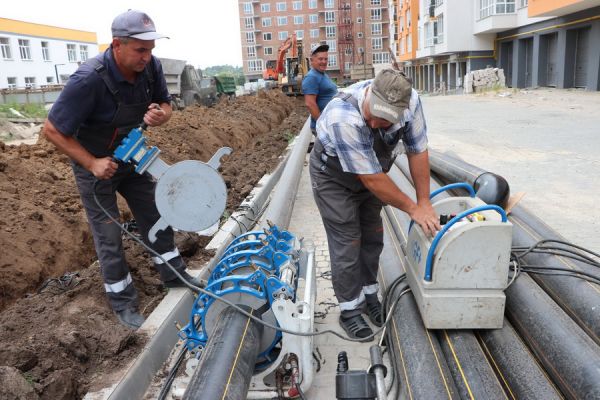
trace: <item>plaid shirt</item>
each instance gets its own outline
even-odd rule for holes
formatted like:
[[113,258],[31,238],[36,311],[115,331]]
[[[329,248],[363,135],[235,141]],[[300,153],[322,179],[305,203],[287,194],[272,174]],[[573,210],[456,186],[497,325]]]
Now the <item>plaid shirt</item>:
[[410,121],[409,131],[401,138],[393,152],[395,156],[401,151],[401,142],[408,153],[420,153],[427,150],[427,129],[420,99],[416,91],[412,90],[409,108],[405,110],[401,121],[385,130],[380,129],[374,130],[370,129],[363,117],[362,104],[366,94],[366,89],[373,81],[367,80],[352,85],[344,91],[352,94],[359,102],[360,114],[352,104],[339,98],[334,98],[323,111],[317,122],[316,129],[318,138],[324,146],[325,156],[338,157],[344,171],[356,174],[373,174],[382,172],[382,168],[373,149],[374,139],[374,134],[402,134],[401,128]]

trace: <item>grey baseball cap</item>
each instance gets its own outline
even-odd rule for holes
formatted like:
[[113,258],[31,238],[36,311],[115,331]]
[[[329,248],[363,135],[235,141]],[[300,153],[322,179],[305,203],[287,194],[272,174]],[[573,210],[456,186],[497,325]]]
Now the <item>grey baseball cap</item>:
[[390,68],[382,70],[378,73],[371,85],[371,94],[369,104],[370,111],[373,116],[384,119],[393,123],[398,123],[402,119],[403,111],[409,107],[412,89],[412,84],[402,72]]
[[325,44],[321,44],[313,49],[311,52],[311,56],[317,54],[315,53],[323,52],[327,52],[329,49],[329,45]]
[[128,11],[117,16],[113,21],[111,28],[113,37],[129,37],[141,40],[153,40],[163,38],[168,38],[167,36],[157,33],[155,27],[154,23],[150,17],[144,12],[136,10],[128,10]]

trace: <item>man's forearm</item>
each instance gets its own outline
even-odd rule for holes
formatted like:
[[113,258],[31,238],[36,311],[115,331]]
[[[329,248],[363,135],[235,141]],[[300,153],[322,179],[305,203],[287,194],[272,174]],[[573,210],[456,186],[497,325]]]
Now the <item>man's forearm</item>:
[[421,153],[409,153],[407,154],[411,176],[413,180],[416,192],[417,202],[425,201],[429,202],[430,188],[430,172],[428,156],[428,150]]
[[59,151],[65,154],[72,159],[85,168],[90,170],[95,159],[95,157],[84,148],[82,147],[80,143],[71,136],[67,136],[58,131],[50,121],[46,120],[43,128],[43,132],[47,139],[57,147]]
[[410,214],[416,208],[416,204],[405,194],[401,191],[389,177],[386,173],[379,173],[378,174],[358,175],[359,180],[364,184],[366,188],[374,194],[377,198],[383,202]]
[[316,101],[316,95],[305,95],[305,104],[307,107],[311,116],[314,120],[316,120],[320,117],[320,113],[321,114]]

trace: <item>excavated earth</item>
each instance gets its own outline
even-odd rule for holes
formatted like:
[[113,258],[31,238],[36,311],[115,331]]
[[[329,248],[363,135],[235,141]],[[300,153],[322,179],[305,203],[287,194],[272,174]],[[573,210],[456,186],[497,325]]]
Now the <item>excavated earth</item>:
[[[92,239],[74,182],[68,158],[58,153],[42,135],[36,145],[8,146],[0,143],[0,295],[0,399],[80,399],[88,390],[103,386],[102,375],[115,371],[138,354],[147,338],[118,324],[106,300]],[[289,141],[299,132],[308,115],[301,100],[287,97],[274,90],[221,102],[212,108],[191,107],[175,112],[167,125],[148,130],[149,143],[161,149],[161,157],[168,163],[189,159],[207,161],[219,147],[228,146],[235,151],[222,159],[221,173],[228,187],[227,213],[232,213],[263,175],[273,170]],[[166,293],[146,253],[132,240],[124,238],[124,245],[144,316],[149,315]],[[176,233],[177,244],[190,268],[199,267],[212,256],[204,248],[210,239],[187,233]],[[123,222],[131,218],[124,201],[120,200]]]

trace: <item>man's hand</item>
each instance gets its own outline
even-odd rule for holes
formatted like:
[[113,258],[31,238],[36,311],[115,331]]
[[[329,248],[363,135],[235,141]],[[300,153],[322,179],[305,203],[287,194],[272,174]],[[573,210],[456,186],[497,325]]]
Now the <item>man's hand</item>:
[[[149,126],[158,126],[163,124],[167,122],[170,118],[170,113],[157,104],[153,103],[149,105],[148,110],[144,116],[143,121]],[[169,109],[170,111],[170,106],[166,105]]]
[[117,163],[113,159],[109,157],[105,157],[103,158],[96,158],[92,163],[90,168],[90,172],[97,178],[103,180],[112,178],[116,172],[118,167]]
[[434,236],[436,232],[440,230],[441,228],[439,221],[439,217],[437,216],[430,202],[426,204],[417,204],[415,208],[413,208],[409,214],[412,220],[419,224],[426,234],[430,236]]

